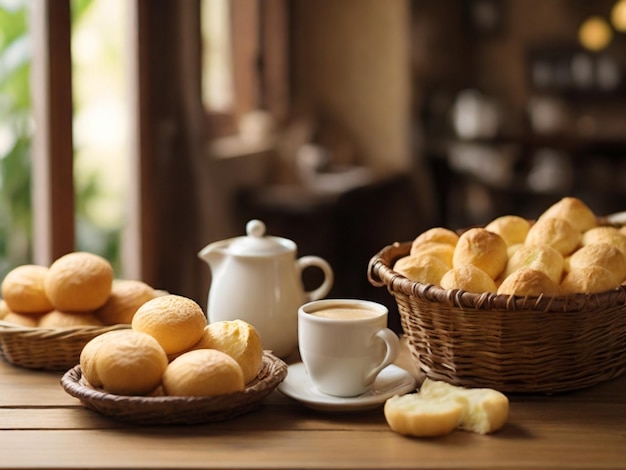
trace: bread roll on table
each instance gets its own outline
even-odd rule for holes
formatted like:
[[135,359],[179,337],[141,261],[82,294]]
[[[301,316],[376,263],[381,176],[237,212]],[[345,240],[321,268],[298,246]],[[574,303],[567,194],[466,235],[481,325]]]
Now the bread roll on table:
[[484,434],[492,433],[502,428],[508,418],[509,410],[509,400],[504,394],[493,389],[485,388],[467,388],[454,386],[442,381],[434,381],[426,378],[418,393],[409,394],[402,396],[395,396],[387,400],[384,407],[385,417],[391,429],[401,434],[419,437],[432,437],[444,435],[458,429]]

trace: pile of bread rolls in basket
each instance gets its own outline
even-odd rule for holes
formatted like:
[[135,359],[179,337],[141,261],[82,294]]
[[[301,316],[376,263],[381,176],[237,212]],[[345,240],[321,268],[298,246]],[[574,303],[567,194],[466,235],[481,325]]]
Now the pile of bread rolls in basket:
[[264,351],[259,333],[252,325],[240,320],[209,323],[201,307],[193,299],[157,290],[142,281],[114,278],[112,266],[105,258],[89,252],[73,252],[60,257],[49,266],[25,265],[16,267],[5,276],[1,284],[0,319],[21,328],[60,329],[113,325],[129,325],[125,328],[109,330],[97,335],[84,346],[79,357],[83,381],[95,388],[118,395],[216,396],[241,391],[256,378],[262,366]]
[[[475,227],[459,233],[443,227],[432,228],[416,236],[412,243],[409,254],[394,263],[393,270],[416,282],[435,285],[447,290],[456,289],[478,294],[484,293],[523,296],[590,294],[605,292],[618,287],[626,281],[626,227],[599,224],[601,219],[579,198],[565,197],[550,206],[533,222],[515,215],[500,216],[483,227]],[[490,389],[467,389],[442,382],[432,381],[427,378],[418,392],[389,399],[385,404],[385,416],[391,428],[402,434],[418,436],[434,436],[447,434],[456,428],[485,434],[499,430],[507,421],[509,406],[508,398],[498,391]]]
[[619,287],[626,279],[626,226],[599,225],[600,218],[579,198],[565,197],[550,206],[533,222],[515,215],[500,216],[483,227],[471,228],[459,234],[444,227],[436,227],[419,234],[413,241],[409,255],[396,261],[393,269],[413,281],[440,286],[444,289],[460,289],[468,292],[528,296],[550,296],[600,293]]

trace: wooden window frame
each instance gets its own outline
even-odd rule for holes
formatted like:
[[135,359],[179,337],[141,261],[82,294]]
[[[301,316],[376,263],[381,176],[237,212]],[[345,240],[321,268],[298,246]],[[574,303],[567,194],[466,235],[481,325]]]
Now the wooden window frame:
[[35,263],[47,265],[54,259],[73,250],[75,243],[73,166],[72,108],[72,86],[70,38],[71,32],[71,13],[69,0],[64,1],[42,0],[33,3],[32,17],[33,45],[32,85],[34,116],[37,124],[33,144],[33,177],[32,181],[33,209],[33,258]]
[[[122,245],[123,275],[197,300],[206,295],[206,267],[197,257],[197,249],[206,243],[203,219],[214,193],[204,188],[210,165],[206,165],[206,142],[215,136],[206,127],[206,115],[201,96],[201,57],[200,0],[129,0],[130,20],[129,28],[131,120],[131,181],[128,200],[128,224]],[[76,249],[75,242],[72,112],[71,0],[37,0],[33,5],[33,99],[36,124],[33,159],[34,262],[47,265],[60,256]],[[286,35],[287,29],[287,0],[264,0],[262,16],[267,34],[259,46],[265,48],[265,64],[257,78],[263,81],[264,107],[278,119],[284,118],[288,107]],[[242,94],[236,111],[240,113],[259,102],[253,93]],[[250,57],[236,68],[243,77],[250,64]],[[237,86],[251,90],[253,85],[239,81]],[[236,0],[243,7],[248,0]]]
[[289,11],[287,0],[231,0],[230,7],[234,100],[232,109],[226,112],[207,111],[205,115],[207,134],[212,138],[236,134],[240,119],[248,112],[259,109],[267,110],[278,123],[284,123],[288,117],[289,104],[288,53],[288,33]]

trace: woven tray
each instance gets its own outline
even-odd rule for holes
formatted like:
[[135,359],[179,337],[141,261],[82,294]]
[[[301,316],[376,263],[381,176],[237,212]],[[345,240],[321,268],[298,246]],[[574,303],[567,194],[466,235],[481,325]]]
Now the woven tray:
[[0,356],[9,363],[26,368],[59,371],[65,371],[79,362],[80,354],[85,344],[98,335],[112,330],[129,328],[131,325],[97,326],[78,327],[65,329],[53,329],[33,327],[26,327],[3,321],[0,321]]
[[283,381],[287,374],[287,364],[266,351],[263,358],[263,362],[260,372],[244,391],[215,397],[137,396],[123,396],[107,393],[89,386],[84,383],[80,366],[77,365],[65,373],[61,379],[61,385],[67,393],[79,399],[84,406],[103,415],[117,420],[134,424],[148,425],[196,424],[227,420],[252,411],[261,405],[262,400],[268,395]]
[[626,370],[626,290],[624,286],[604,293],[589,295],[581,294],[559,297],[524,297],[490,294],[474,294],[458,290],[444,290],[437,286],[414,282],[391,269],[396,259],[409,254],[411,242],[388,245],[371,259],[368,268],[368,280],[376,287],[386,287],[397,303],[403,330],[408,339],[411,354],[421,370],[430,378],[468,387],[490,387],[505,392],[562,392],[584,388],[619,376]]

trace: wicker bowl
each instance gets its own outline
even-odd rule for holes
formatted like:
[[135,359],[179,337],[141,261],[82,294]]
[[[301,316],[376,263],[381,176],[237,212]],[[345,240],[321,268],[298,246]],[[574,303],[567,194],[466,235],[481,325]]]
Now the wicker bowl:
[[372,285],[386,288],[396,301],[403,330],[408,339],[411,355],[423,373],[433,379],[468,387],[490,387],[505,392],[564,392],[583,388],[620,376],[626,368],[626,286],[593,295],[580,294],[558,297],[525,297],[490,294],[475,294],[458,290],[445,290],[437,286],[414,282],[391,269],[396,260],[410,253],[411,241],[387,246],[371,259],[368,268],[368,279]]
[[79,362],[80,354],[85,344],[98,335],[113,330],[130,328],[130,325],[97,326],[88,326],[59,329],[32,327],[26,327],[3,321],[0,321],[0,356],[10,363],[24,368],[58,371],[65,371]]
[[79,399],[84,406],[105,416],[121,421],[134,424],[148,425],[199,424],[226,420],[252,411],[261,405],[262,400],[268,395],[283,381],[287,374],[287,364],[267,351],[264,354],[261,370],[255,379],[249,383],[244,391],[215,397],[141,396],[123,396],[111,394],[92,387],[84,382],[80,366],[76,366],[66,372],[61,379],[61,385],[67,393]]

